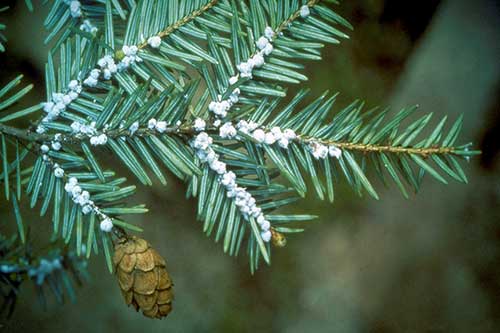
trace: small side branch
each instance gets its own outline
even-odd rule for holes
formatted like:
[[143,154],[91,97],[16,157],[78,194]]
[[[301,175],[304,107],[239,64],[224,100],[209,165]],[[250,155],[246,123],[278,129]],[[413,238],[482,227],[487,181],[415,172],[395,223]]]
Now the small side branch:
[[17,138],[18,139],[29,142],[42,142],[50,140],[51,136],[43,134],[39,134],[28,130],[24,130],[10,126],[2,124],[0,124],[0,133]]
[[374,152],[379,153],[388,152],[386,153],[407,154],[414,154],[424,156],[424,157],[437,154],[439,155],[450,154],[454,154],[456,149],[455,147],[429,147],[425,148],[405,147],[399,146],[381,145],[365,144],[345,142],[340,142],[328,140],[321,140],[309,138],[303,138],[302,141],[306,143],[312,142],[312,141],[321,143],[328,146],[332,145],[337,147],[343,150],[357,151],[366,153],[370,153]]
[[[194,11],[188,15],[180,19],[168,27],[164,30],[156,34],[157,37],[163,38],[168,36],[183,26],[200,16],[204,13],[209,10],[218,3],[218,0],[212,0],[200,8]],[[137,45],[138,49],[142,49],[148,47],[148,43],[149,42],[145,41]],[[123,51],[116,51],[116,58],[120,60],[124,57]]]

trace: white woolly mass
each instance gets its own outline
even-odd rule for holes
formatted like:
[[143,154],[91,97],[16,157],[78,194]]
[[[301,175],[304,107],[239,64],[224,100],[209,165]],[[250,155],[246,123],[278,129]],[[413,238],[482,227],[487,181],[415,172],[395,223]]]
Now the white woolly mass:
[[157,132],[162,133],[166,131],[167,127],[167,122],[165,121],[157,121],[155,127],[156,131],[159,131]]
[[273,144],[276,142],[276,139],[273,133],[271,132],[267,132],[265,135],[264,143],[268,145],[272,145]]
[[237,124],[236,126],[239,131],[245,134],[248,134],[258,128],[258,124],[252,121],[248,122],[245,120],[240,120]]
[[[273,29],[270,27],[266,27],[263,36],[259,37],[256,42],[257,49],[261,50],[252,55],[249,59],[240,63],[236,66],[239,73],[239,75],[230,77],[228,81],[230,86],[236,84],[240,78],[253,78],[252,71],[256,68],[262,67],[265,63],[264,55],[269,55],[273,51],[273,47],[271,43],[274,33]],[[212,101],[209,105],[209,111],[213,112],[217,117],[222,118],[226,117],[230,108],[239,101],[240,89],[235,88],[227,100],[221,100],[220,95],[217,101]]]
[[273,36],[274,38],[275,33],[273,29],[271,27],[267,26],[264,31],[264,35],[268,40],[272,40]]
[[[83,80],[83,84],[89,87],[96,87],[101,76],[106,80],[110,80],[114,74],[129,67],[133,63],[143,61],[137,54],[140,49],[134,45],[125,45],[121,48],[124,54],[124,58],[117,64],[111,55],[106,55],[102,58],[98,60],[98,64],[99,68],[92,69],[87,77]],[[58,93],[53,93],[52,100],[42,104],[44,112],[48,114],[42,119],[42,123],[37,126],[36,131],[39,135],[45,133],[47,130],[43,123],[55,120],[66,108],[73,100],[77,99],[82,89],[81,83],[73,79],[68,86],[68,90],[66,94]],[[68,6],[73,17],[78,17],[82,16],[80,1],[72,0],[62,0]],[[80,26],[80,30],[94,34],[99,30],[86,18]],[[162,39],[158,36],[153,36],[148,39],[148,43],[151,47],[156,48],[160,46]],[[160,125],[158,131],[162,131],[164,125]],[[99,142],[103,142],[102,138]]]
[[62,168],[58,167],[54,169],[54,173],[55,177],[60,178],[62,178],[64,175],[64,170]]
[[270,226],[270,222],[266,220],[265,220],[260,224],[262,229],[265,230],[269,230]]
[[329,149],[329,154],[331,157],[340,158],[342,151],[338,148],[332,145],[328,147]]
[[213,143],[213,139],[205,132],[200,132],[195,138],[192,144],[194,148],[200,150],[205,150],[204,151],[208,149],[209,145]]
[[50,101],[42,103],[43,110],[47,115],[42,119],[42,123],[37,127],[36,132],[42,134],[46,132],[46,127],[42,124],[53,120],[55,120],[62,113],[71,102],[77,98],[81,92],[82,88],[80,84],[77,80],[71,80],[68,85],[67,93],[53,93]]
[[152,36],[154,37],[150,37],[147,42],[153,48],[159,48],[159,47],[161,43],[161,38],[158,36]]
[[230,95],[229,100],[232,104],[236,104],[239,100],[239,97],[240,91],[238,88],[234,90],[236,92],[234,92]]
[[77,18],[82,16],[81,8],[81,4],[79,1],[75,0],[70,1],[66,0],[65,0],[65,4],[66,3],[69,5],[70,13],[73,18]]
[[104,145],[106,144],[108,139],[106,134],[103,133],[98,135],[90,137],[90,141],[91,145],[96,146],[100,145]]
[[268,43],[264,49],[263,48],[263,53],[266,55],[270,55],[273,51],[273,45],[269,43],[269,45]]
[[194,130],[199,132],[200,131],[204,131],[206,127],[206,121],[200,118],[196,118],[194,122],[193,127]]
[[229,110],[232,105],[232,103],[230,99],[226,100],[223,100],[218,102],[212,101],[207,108],[217,116],[223,118],[227,115],[227,111]]
[[149,120],[148,123],[148,127],[149,129],[153,129],[155,128],[157,123],[156,119],[153,118]]
[[288,139],[289,140],[294,140],[297,136],[293,130],[291,129],[285,129],[283,133],[284,133],[284,137]]
[[118,65],[118,70],[122,71],[123,70],[127,68],[131,65],[136,62],[141,62],[142,60],[138,55],[137,57],[138,47],[134,45],[129,46],[125,45],[121,48],[125,56],[124,57],[120,62]]
[[276,126],[270,129],[272,130],[270,131],[274,136],[276,140],[278,140],[282,139],[284,136],[283,132],[282,132],[280,127]]
[[[82,210],[83,214],[95,213],[97,215],[103,220],[109,220],[110,224],[106,222],[104,231],[110,232],[113,226],[111,219],[100,210],[91,199],[89,192],[82,189],[76,177],[70,177],[66,182],[64,186],[64,190],[70,195],[74,203],[80,205]],[[43,160],[47,163],[52,166],[53,170],[54,176],[58,178],[63,178],[65,175],[65,171],[59,164],[55,163],[51,164],[50,158],[47,154],[50,150],[48,146],[45,144],[40,147],[43,156]],[[56,134],[55,138],[58,140],[62,137]],[[53,141],[58,143],[60,141]],[[102,223],[101,228],[102,230]]]
[[65,184],[64,188],[66,192],[72,196],[73,202],[81,206],[83,214],[88,214],[93,212],[99,216],[102,220],[100,226],[102,231],[109,232],[112,230],[113,226],[112,220],[107,215],[103,214],[99,208],[95,204],[91,199],[89,192],[82,189],[79,185],[77,177],[70,177]]
[[252,71],[253,67],[247,62],[243,62],[239,64],[238,63],[237,68],[240,73],[240,75],[242,78],[249,77],[247,78],[252,78]]
[[282,148],[287,149],[290,142],[297,137],[294,131],[290,129],[286,129],[283,131],[277,126],[273,127],[270,131],[260,128],[258,124],[252,121],[248,122],[244,120],[240,120],[236,126],[237,129],[242,133],[252,136],[255,141],[260,144],[264,144],[271,145],[276,143]]
[[77,80],[71,80],[68,85],[68,89],[71,91],[73,91],[79,93],[81,92],[81,87],[78,82]]
[[310,14],[310,10],[309,6],[305,5],[300,8],[300,16],[303,18],[305,18],[309,16]]
[[258,68],[264,65],[265,64],[265,60],[262,54],[260,53],[256,53],[251,59],[253,63],[254,67]]
[[256,46],[261,50],[263,50],[269,43],[269,39],[264,36],[261,36],[256,42]]
[[254,68],[258,68],[264,65],[265,62],[264,55],[270,55],[273,50],[273,47],[269,40],[263,36],[258,39],[256,43],[258,48],[262,51],[256,53],[245,62],[243,62],[237,65],[237,68],[242,78],[244,77],[253,78],[252,72]]
[[234,76],[230,77],[228,81],[230,85],[231,85],[235,84],[238,80],[238,76]]
[[[98,60],[98,65],[100,69],[96,68],[92,70],[87,78],[82,82],[86,85],[90,87],[96,87],[100,76],[102,73],[102,77],[106,80],[110,80],[114,74],[127,68],[131,65],[136,62],[141,62],[142,60],[137,54],[139,50],[138,46],[133,45],[129,46],[125,45],[121,48],[124,55],[123,59],[116,65],[114,58],[110,55],[106,55],[102,58]],[[158,36],[150,37],[148,44],[153,47],[158,47],[161,40]]]
[[278,140],[278,144],[281,148],[285,149],[288,149],[289,141],[287,138],[283,137]]
[[227,122],[219,128],[219,134],[221,138],[225,138],[230,139],[235,137],[237,133],[237,131],[235,127],[233,126],[231,122]]
[[139,123],[140,122],[136,121],[129,127],[130,134],[133,135],[134,135],[134,134],[139,128]]
[[77,135],[89,137],[90,144],[94,146],[103,145],[107,144],[108,136],[104,133],[98,133],[96,126],[96,122],[92,122],[88,125],[80,123],[76,121],[70,124],[74,134]]
[[87,215],[93,211],[93,210],[92,206],[88,205],[86,205],[82,207],[82,213],[85,215]]
[[95,127],[96,126],[96,122],[91,122],[89,125],[83,124],[77,121],[74,121],[70,126],[75,134],[79,134],[79,133],[87,136],[91,136],[97,134],[97,131]]
[[58,133],[54,135],[53,139],[50,143],[50,148],[49,146],[49,142],[44,143],[40,146],[40,150],[43,156],[44,160],[48,160],[48,156],[46,156],[50,150],[51,149],[55,151],[58,151],[62,149],[62,145],[60,141],[62,140],[62,134]]
[[266,134],[263,130],[259,128],[252,133],[252,137],[259,143],[263,143],[265,139]]
[[261,234],[262,240],[265,242],[269,242],[271,240],[272,236],[272,234],[270,230],[265,230],[267,231],[262,231]]
[[100,222],[100,229],[105,232],[109,232],[111,231],[113,227],[113,223],[111,219],[110,218],[106,218]]
[[53,150],[58,151],[62,148],[62,146],[60,142],[56,141],[55,141],[53,142],[52,142],[51,146]]
[[82,83],[90,87],[94,87],[97,86],[98,80],[101,72],[102,71],[96,68],[90,71],[89,75]]
[[41,145],[40,149],[43,154],[45,154],[49,152],[50,148],[45,144]]
[[324,159],[328,157],[328,156],[337,158],[337,159],[341,157],[342,152],[339,148],[333,145],[326,145],[315,141],[311,141],[309,144],[309,149],[314,157],[319,160],[320,159]]
[[[236,126],[239,132],[249,135],[259,144],[273,145],[277,143],[282,149],[288,149],[290,142],[298,138],[298,137],[294,130],[288,128],[284,130],[277,126],[272,127],[271,130],[267,130],[261,127],[256,123],[251,121],[240,120]],[[339,159],[343,151],[334,145],[327,145],[314,141],[309,141],[309,150],[316,159],[324,159],[329,156]],[[227,123],[223,126],[229,126],[230,123]],[[220,135],[223,139],[224,136]]]
[[328,155],[329,151],[327,146],[317,142],[315,142],[314,141],[309,144],[309,147],[313,156],[317,159],[325,159]]
[[213,161],[209,163],[211,169],[220,175],[222,175],[226,173],[227,172],[226,165],[225,163],[220,161],[216,159],[213,160]]
[[[210,146],[214,140],[205,132],[201,132],[192,140],[191,144],[194,149],[201,162],[209,164],[210,169],[219,175],[218,181],[226,190],[226,196],[233,199],[235,204],[247,221],[251,217],[255,218],[261,229],[261,236],[264,242],[269,242],[271,238],[270,236],[270,223],[265,217],[261,209],[256,204],[255,198],[244,188],[237,185],[235,173],[227,170],[227,165],[218,159],[219,157]],[[231,123],[225,123],[221,128],[231,128],[235,130]]]
[[98,28],[91,23],[90,20],[87,19],[86,18],[80,26],[80,30],[84,31],[95,35],[97,33],[98,29]]
[[[105,55],[105,56],[98,60],[98,65],[101,69],[103,78],[106,80],[110,80],[113,75],[118,71],[118,67],[115,62],[112,56],[108,55]],[[96,80],[98,79],[98,75],[95,79]]]
[[159,133],[164,133],[167,129],[168,125],[166,121],[157,121],[156,119],[152,118],[148,121],[147,128],[148,126],[148,129],[156,131]]

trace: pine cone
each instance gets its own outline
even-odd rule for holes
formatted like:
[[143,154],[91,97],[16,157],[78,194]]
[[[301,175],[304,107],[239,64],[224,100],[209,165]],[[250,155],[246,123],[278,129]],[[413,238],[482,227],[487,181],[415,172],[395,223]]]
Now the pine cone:
[[120,288],[127,304],[128,305],[132,304],[137,311],[141,310],[144,315],[151,318],[161,318],[167,316],[172,309],[173,292],[172,288],[173,284],[166,269],[166,261],[152,248],[148,242],[143,239],[133,236],[130,238],[121,240],[116,244],[113,259]]

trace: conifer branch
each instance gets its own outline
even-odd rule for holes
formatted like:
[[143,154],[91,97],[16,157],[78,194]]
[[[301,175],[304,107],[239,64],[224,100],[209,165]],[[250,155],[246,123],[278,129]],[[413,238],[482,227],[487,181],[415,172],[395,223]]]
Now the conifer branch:
[[[0,123],[0,133],[28,142],[32,142],[40,144],[55,141],[55,135],[49,134],[40,134],[32,131],[20,129],[16,127],[5,125]],[[192,137],[196,132],[190,124],[182,126],[170,126],[166,127],[163,133],[159,134],[146,126],[144,127],[139,127],[133,134],[140,137],[170,135],[176,135]],[[61,142],[72,143],[78,143],[85,140],[89,140],[87,136],[60,133],[57,137]],[[129,129],[121,128],[110,130],[105,132],[108,138],[123,138],[131,136]],[[214,127],[207,130],[216,134],[216,128]]]
[[27,142],[42,142],[47,141],[50,137],[49,135],[45,135],[31,132],[28,130],[24,130],[14,127],[7,125],[1,124],[0,122],[0,133],[8,135],[13,137],[19,139],[23,140]]
[[[210,0],[204,5],[200,8],[195,10],[189,14],[183,17],[165,29],[153,35],[158,37],[163,38],[167,37],[174,32],[203,14],[207,11],[214,7],[218,2],[218,0]],[[145,41],[137,45],[138,49],[143,49],[149,46],[148,41]],[[116,59],[121,60],[124,55],[122,51],[117,51]]]
[[[300,17],[301,17],[301,13],[304,9],[304,7],[302,7],[296,11],[287,19],[280,24],[276,30],[274,35],[272,39],[273,40],[279,37],[281,33],[287,29],[293,22],[294,21]],[[310,8],[312,8],[320,2],[320,0],[310,0],[303,6],[306,6]]]
[[303,137],[299,136],[299,140],[307,144],[313,142],[317,142],[329,146],[333,145],[342,150],[356,151],[364,153],[383,153],[410,154],[420,155],[426,157],[436,154],[439,155],[456,154],[457,149],[454,147],[436,147],[422,148],[406,147],[386,145],[360,144],[348,142],[344,142],[328,140],[318,140],[314,138]]
[[[50,213],[54,231],[67,244],[76,245],[76,253],[81,256],[83,243],[87,245],[85,256],[89,257],[91,248],[102,248],[111,271],[111,245],[113,238],[139,229],[121,220],[122,215],[147,212],[143,205],[125,206],[124,201],[135,191],[135,186],[120,187],[125,178],[114,178],[114,171],[102,169],[99,151],[108,150],[145,185],[153,184],[152,175],[165,185],[164,169],[186,182],[188,196],[197,197],[197,218],[202,221],[204,232],[223,243],[224,252],[234,255],[246,248],[252,273],[258,268],[260,260],[270,263],[271,247],[282,233],[301,232],[294,223],[312,220],[316,216],[299,214],[277,214],[276,210],[293,203],[308,193],[307,176],[319,198],[334,201],[334,183],[342,177],[360,195],[365,191],[379,198],[368,176],[389,176],[406,197],[408,185],[417,191],[424,175],[429,174],[443,183],[447,182],[441,173],[466,183],[466,177],[458,161],[477,154],[466,145],[456,145],[462,119],[457,120],[445,134],[443,120],[426,136],[420,135],[431,117],[426,115],[404,127],[402,121],[414,111],[406,108],[384,124],[385,113],[361,112],[361,103],[353,103],[328,119],[336,97],[326,93],[311,102],[304,102],[305,91],[298,92],[286,106],[280,106],[287,94],[285,85],[303,82],[308,78],[301,72],[303,60],[320,60],[324,44],[338,44],[340,39],[349,37],[339,29],[353,27],[319,0],[299,1],[210,1],[142,0],[136,2],[107,1],[97,3],[55,2],[46,21],[50,39],[55,40],[46,65],[47,103],[0,116],[2,177],[7,197],[19,198],[22,187],[32,208],[41,203],[40,214]],[[42,110],[47,114],[30,130],[14,128],[6,123]],[[0,89],[0,111],[15,103],[30,90],[29,85],[3,101]],[[7,92],[20,82],[20,76],[7,85]],[[28,150],[36,153],[36,160],[25,159]],[[19,234],[23,234],[23,222],[18,218]],[[279,183],[281,175],[291,186]],[[30,149],[18,150],[25,143]]]
[[[0,254],[2,261],[0,268],[0,288],[4,301],[0,310],[0,314],[7,313],[7,317],[11,316],[15,308],[21,287],[28,281],[32,281],[39,295],[44,296],[47,289],[53,293],[56,299],[60,304],[64,304],[65,298],[69,298],[71,302],[75,302],[75,295],[74,288],[75,284],[80,285],[88,280],[87,264],[85,260],[72,251],[64,247],[57,243],[53,243],[43,250],[43,254],[35,253],[30,246],[25,246],[19,243],[19,240],[14,237],[8,238],[0,234]],[[45,298],[39,299],[45,304]]]

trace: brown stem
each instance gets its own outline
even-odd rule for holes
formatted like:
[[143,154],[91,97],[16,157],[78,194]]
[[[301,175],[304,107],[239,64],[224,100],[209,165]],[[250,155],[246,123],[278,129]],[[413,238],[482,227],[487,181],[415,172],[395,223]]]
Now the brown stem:
[[[188,15],[182,18],[171,25],[164,30],[155,35],[162,38],[166,37],[174,32],[184,25],[192,21],[203,14],[203,13],[207,11],[217,4],[218,0],[212,0],[200,8],[194,11]],[[116,52],[115,57],[120,60],[124,57],[124,53],[120,50]],[[148,46],[148,42],[145,41],[137,45],[138,49],[142,49]]]
[[[286,30],[291,23],[300,16],[300,9],[297,11],[289,17],[286,21],[282,22],[275,32],[276,32],[273,38],[273,39],[277,38],[282,31]],[[309,7],[313,7],[321,1],[319,0],[310,0],[306,5]]]
[[[0,133],[28,142],[34,142],[40,144],[46,143],[54,140],[54,135],[42,134],[35,133],[28,130],[24,130],[6,125],[0,123]],[[169,127],[161,134],[172,135],[192,135],[197,132],[189,125],[180,127],[178,126]],[[112,138],[125,137],[130,135],[130,130],[123,128],[121,129],[115,129],[99,133],[99,134],[103,133]],[[85,135],[79,135],[63,134],[62,133],[60,140],[64,142],[78,142],[89,139],[89,137]],[[134,134],[134,136],[151,136],[158,132],[156,132],[147,128],[139,128]],[[216,128],[208,128],[207,131],[214,131]]]
[[328,140],[318,140],[311,138],[301,137],[300,140],[305,143],[316,142],[327,145],[332,145],[342,149],[362,152],[366,153],[377,152],[382,153],[411,154],[421,155],[425,157],[430,155],[439,154],[452,154],[456,151],[454,147],[433,147],[423,148],[407,147],[384,145],[365,144],[346,142],[340,142]]

